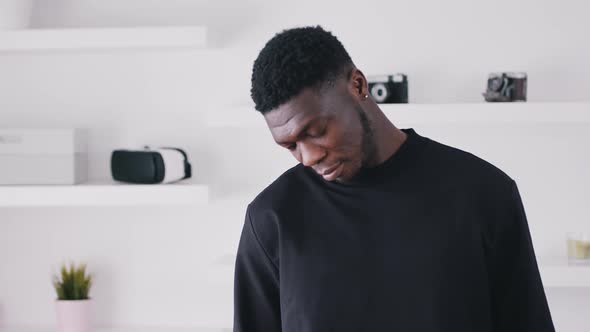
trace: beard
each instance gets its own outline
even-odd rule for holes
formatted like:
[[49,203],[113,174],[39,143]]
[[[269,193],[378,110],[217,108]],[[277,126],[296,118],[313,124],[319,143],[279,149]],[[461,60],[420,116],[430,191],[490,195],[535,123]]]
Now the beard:
[[359,116],[361,122],[362,128],[361,143],[360,148],[361,164],[361,168],[371,167],[369,166],[376,160],[377,156],[377,145],[375,141],[373,126],[371,122],[366,115],[360,105],[357,105],[356,110]]
[[377,158],[377,146],[374,133],[373,125],[370,119],[368,118],[359,103],[355,108],[360,120],[362,130],[359,144],[357,146],[359,150],[356,158],[347,159],[352,167],[347,168],[351,174],[345,177],[338,178],[334,181],[344,184],[355,179],[362,171],[365,168],[369,168],[374,165]]

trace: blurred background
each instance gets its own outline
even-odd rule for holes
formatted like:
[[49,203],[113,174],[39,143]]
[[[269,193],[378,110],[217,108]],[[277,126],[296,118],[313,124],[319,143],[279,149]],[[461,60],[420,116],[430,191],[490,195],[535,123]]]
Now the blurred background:
[[[231,329],[233,310],[233,264],[247,204],[273,180],[297,162],[273,141],[261,115],[254,111],[249,94],[252,63],[267,40],[285,28],[319,24],[336,35],[365,75],[408,74],[409,104],[383,104],[382,108],[398,127],[413,128],[422,135],[474,153],[504,170],[518,182],[552,314],[558,332],[590,331],[590,267],[568,265],[566,253],[567,232],[590,232],[590,161],[588,145],[590,141],[590,44],[588,40],[590,2],[579,0],[457,0],[373,1],[85,0],[7,0],[0,7],[0,128],[83,128],[87,131],[88,183],[71,186],[0,186],[0,330],[14,332],[51,331],[56,323],[51,276],[64,261],[85,261],[93,277],[94,324],[105,331],[219,331]],[[114,149],[147,145],[183,147],[193,165],[193,177],[179,184],[136,187],[128,191],[111,181],[109,158]],[[526,72],[529,78],[527,103],[486,103],[483,97],[489,72]]]

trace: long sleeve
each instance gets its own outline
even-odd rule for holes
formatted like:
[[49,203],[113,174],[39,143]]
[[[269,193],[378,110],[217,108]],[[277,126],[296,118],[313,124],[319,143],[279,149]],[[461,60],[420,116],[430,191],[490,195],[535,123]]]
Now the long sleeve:
[[488,255],[488,263],[491,287],[492,307],[492,316],[495,332],[551,332],[555,331],[538,268],[524,207],[516,183],[512,181],[510,204],[505,220],[499,223],[493,244]]
[[279,290],[279,274],[277,266],[271,259],[268,253],[262,245],[250,216],[250,206],[248,206],[239,244],[235,266],[234,287],[234,332],[281,332],[281,324]]

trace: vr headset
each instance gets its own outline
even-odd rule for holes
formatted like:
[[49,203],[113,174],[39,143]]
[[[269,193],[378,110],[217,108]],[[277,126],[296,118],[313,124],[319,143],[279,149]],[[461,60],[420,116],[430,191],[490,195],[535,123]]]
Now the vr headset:
[[113,151],[111,157],[111,173],[114,180],[123,182],[143,184],[169,183],[174,182],[191,177],[191,165],[185,152],[180,148],[163,147],[155,149],[151,149],[147,146],[142,150],[133,150],[121,149]]

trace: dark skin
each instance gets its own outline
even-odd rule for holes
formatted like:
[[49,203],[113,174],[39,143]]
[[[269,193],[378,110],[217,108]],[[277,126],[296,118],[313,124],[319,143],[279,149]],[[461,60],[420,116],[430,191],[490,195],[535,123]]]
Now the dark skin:
[[384,114],[372,98],[368,98],[368,83],[363,73],[353,66],[348,71],[348,75],[342,75],[331,84],[320,88],[314,87],[307,88],[287,102],[268,112],[264,116],[273,137],[278,144],[288,149],[300,163],[313,169],[328,181],[335,181],[343,183],[351,179],[363,168],[369,168],[379,165],[393,155],[406,140],[407,135],[395,126]]

